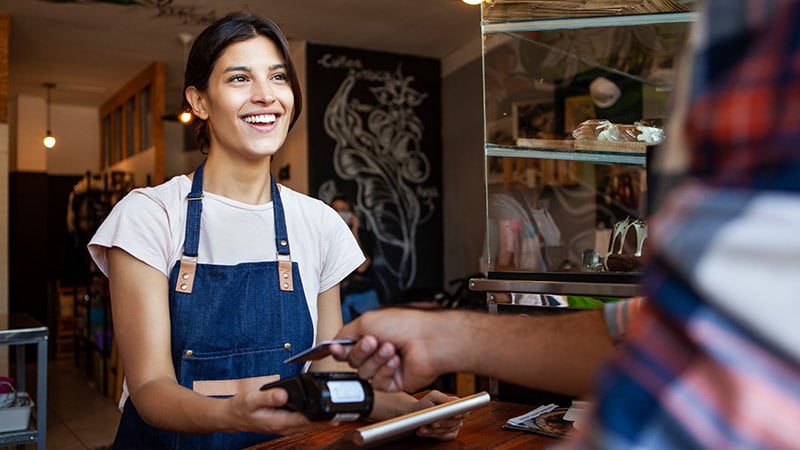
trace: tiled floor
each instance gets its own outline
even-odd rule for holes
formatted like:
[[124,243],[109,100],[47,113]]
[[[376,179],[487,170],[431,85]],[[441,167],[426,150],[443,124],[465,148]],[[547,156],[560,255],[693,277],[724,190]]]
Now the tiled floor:
[[103,395],[94,387],[90,385],[87,379],[72,361],[58,361],[50,364],[48,374],[48,402],[47,450],[91,450],[109,446],[113,441],[120,415],[119,409],[113,400]]
[[113,441],[120,415],[117,405],[109,398],[102,395],[95,387],[91,386],[80,369],[76,367],[71,359],[52,361],[48,364],[48,404],[47,427],[47,450],[91,450],[100,449],[110,446]]

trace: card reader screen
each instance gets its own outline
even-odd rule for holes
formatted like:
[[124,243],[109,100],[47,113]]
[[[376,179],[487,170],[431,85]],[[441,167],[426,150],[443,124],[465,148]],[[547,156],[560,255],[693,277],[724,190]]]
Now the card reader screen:
[[362,384],[358,381],[346,381],[328,381],[327,385],[330,395],[331,403],[355,403],[365,401],[365,393]]

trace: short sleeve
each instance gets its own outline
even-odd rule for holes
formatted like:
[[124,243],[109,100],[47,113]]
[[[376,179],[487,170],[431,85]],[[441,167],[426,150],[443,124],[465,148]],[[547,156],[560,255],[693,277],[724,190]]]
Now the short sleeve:
[[88,250],[93,260],[104,275],[108,276],[107,250],[112,247],[118,247],[168,276],[173,237],[170,228],[170,221],[166,208],[158,201],[136,189],[123,198],[114,208],[98,229],[88,245]]
[[635,319],[641,309],[644,301],[644,297],[635,297],[614,302],[608,302],[604,304],[604,316],[609,335],[613,341],[617,341],[623,337],[629,328],[631,321]]

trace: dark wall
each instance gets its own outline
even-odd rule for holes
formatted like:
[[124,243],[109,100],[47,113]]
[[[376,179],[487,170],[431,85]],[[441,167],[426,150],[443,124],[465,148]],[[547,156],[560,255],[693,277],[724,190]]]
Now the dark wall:
[[59,280],[62,285],[72,285],[78,282],[78,275],[86,270],[88,259],[88,253],[85,248],[78,245],[67,231],[67,212],[70,195],[81,176],[66,176],[48,175],[48,250],[50,254],[48,272],[50,280]]
[[47,234],[48,206],[48,176],[44,173],[17,172],[9,174],[9,313],[27,312],[41,322],[47,324],[49,315],[47,310],[49,253],[47,249],[48,238]]
[[68,267],[65,261],[67,250],[66,212],[69,194],[80,176],[56,176],[33,172],[11,172],[9,176],[9,313],[28,313],[41,322],[53,328],[53,293],[56,282]]
[[445,282],[471,275],[479,271],[486,219],[486,200],[484,171],[482,74],[481,57],[477,58],[443,78],[442,102],[443,108],[443,165],[445,169],[443,177],[444,201],[444,231]]

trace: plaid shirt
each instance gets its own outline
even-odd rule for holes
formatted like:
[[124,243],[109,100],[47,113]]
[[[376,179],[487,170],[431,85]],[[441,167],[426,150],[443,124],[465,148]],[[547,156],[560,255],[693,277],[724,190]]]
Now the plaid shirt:
[[642,284],[649,299],[598,382],[596,409],[590,424],[564,446],[616,449],[633,448],[721,448],[800,448],[800,0],[707,0],[703,17],[694,32],[690,49],[692,73],[682,102],[677,105],[670,123],[679,126],[656,169],[686,176],[650,219],[650,261]]

